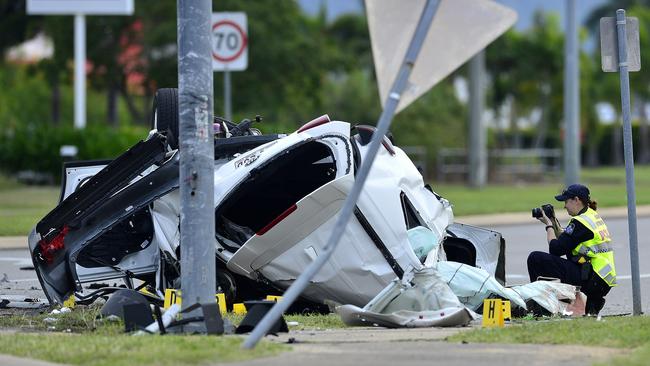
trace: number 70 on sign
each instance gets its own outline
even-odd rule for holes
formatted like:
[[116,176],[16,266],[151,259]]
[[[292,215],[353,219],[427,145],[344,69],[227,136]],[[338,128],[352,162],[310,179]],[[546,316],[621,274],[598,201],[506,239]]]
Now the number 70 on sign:
[[217,12],[212,14],[212,62],[214,71],[242,71],[247,68],[248,58],[248,47],[247,18],[245,13],[241,12]]

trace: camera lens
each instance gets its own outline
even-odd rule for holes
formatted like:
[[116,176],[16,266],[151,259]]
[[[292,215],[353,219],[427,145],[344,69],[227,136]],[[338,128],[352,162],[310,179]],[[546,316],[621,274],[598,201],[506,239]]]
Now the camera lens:
[[541,208],[537,207],[532,209],[532,217],[535,218],[541,218],[543,216]]

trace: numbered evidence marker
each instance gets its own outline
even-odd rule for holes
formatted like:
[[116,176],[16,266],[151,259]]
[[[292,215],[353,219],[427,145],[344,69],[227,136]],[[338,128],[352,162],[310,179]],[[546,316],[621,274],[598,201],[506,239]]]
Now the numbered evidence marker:
[[503,327],[504,325],[503,300],[499,299],[486,299],[484,301],[482,327]]
[[503,317],[504,321],[510,321],[511,319],[511,304],[509,300],[503,300],[502,303],[502,307]]
[[[181,305],[182,300],[181,299],[181,291],[174,289],[165,289],[164,303],[163,308],[165,309],[169,308],[172,304],[176,304]],[[225,297],[224,293],[218,293],[214,295],[219,306],[220,312],[224,315],[227,311]]]
[[237,303],[233,304],[233,313],[236,315],[244,315],[247,313],[245,305],[242,303]]
[[75,295],[73,294],[63,302],[63,306],[71,309],[75,308],[76,304]]

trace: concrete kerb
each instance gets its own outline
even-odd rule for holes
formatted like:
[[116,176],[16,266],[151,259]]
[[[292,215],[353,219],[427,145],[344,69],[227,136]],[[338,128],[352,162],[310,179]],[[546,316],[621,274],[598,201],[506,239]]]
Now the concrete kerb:
[[19,249],[27,249],[28,245],[27,236],[8,236],[6,237],[0,237],[0,250]]
[[0,354],[0,365],[11,366],[56,366],[61,364],[52,363],[40,360],[18,357],[4,354]]
[[[480,215],[460,216],[455,218],[455,221],[460,223],[485,227],[509,225],[519,225],[528,224],[536,222],[532,217],[530,212],[520,212],[516,213],[509,213]],[[27,236],[9,236],[7,237],[0,237],[0,250],[19,249],[27,249]],[[622,218],[627,217],[627,207],[610,207],[597,210],[604,219],[613,218]],[[650,205],[645,205],[641,206],[637,206],[637,217],[643,217],[650,216]],[[564,223],[568,221],[569,217],[563,209],[560,213],[559,209],[557,215],[560,222]]]

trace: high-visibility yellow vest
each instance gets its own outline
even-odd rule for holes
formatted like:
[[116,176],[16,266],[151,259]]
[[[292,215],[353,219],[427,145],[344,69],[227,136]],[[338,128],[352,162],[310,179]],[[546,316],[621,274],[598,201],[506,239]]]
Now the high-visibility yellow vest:
[[572,251],[573,256],[581,256],[590,262],[594,271],[610,286],[616,286],[616,273],[615,269],[613,248],[610,244],[611,238],[606,225],[597,212],[591,208],[587,208],[585,212],[573,218],[580,222],[592,232],[594,236],[592,239],[579,243]]

